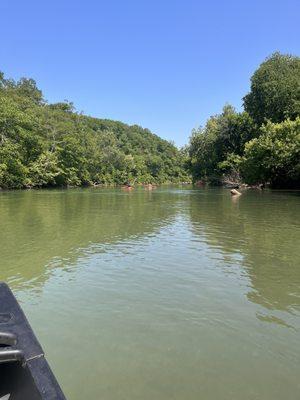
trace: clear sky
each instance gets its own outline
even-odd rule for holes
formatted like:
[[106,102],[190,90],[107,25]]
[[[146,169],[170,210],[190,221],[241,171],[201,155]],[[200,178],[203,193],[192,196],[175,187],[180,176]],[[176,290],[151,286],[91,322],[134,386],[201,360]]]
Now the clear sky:
[[242,104],[241,99],[249,89],[249,78],[262,60],[276,50],[300,55],[300,0],[223,0],[187,0],[183,1],[171,0],[105,0],[19,0],[0,0],[1,21],[0,26],[0,68],[7,77],[18,78],[22,76],[34,78],[50,103],[67,99],[73,102],[78,110],[94,116],[119,120],[132,124],[138,124],[181,146],[187,142],[192,128],[204,124],[207,117],[220,111],[225,102],[229,102],[239,110]]

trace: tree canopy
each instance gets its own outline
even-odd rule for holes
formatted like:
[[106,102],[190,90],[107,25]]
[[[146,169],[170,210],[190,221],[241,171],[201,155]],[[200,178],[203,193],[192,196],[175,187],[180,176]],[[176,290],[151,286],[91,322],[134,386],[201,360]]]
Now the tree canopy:
[[231,105],[225,105],[221,114],[213,116],[207,121],[205,127],[193,131],[189,146],[190,162],[190,167],[194,180],[201,179],[207,179],[215,183],[219,180],[222,170],[226,170],[226,162],[228,158],[232,158],[232,154],[243,155],[244,146],[248,141],[255,137],[256,133],[255,124],[247,112],[237,113]]
[[277,124],[269,122],[261,127],[261,136],[250,141],[246,144],[244,157],[242,158],[240,167],[245,180],[250,183],[265,182],[270,182],[272,187],[281,188],[289,188],[298,187],[300,180],[300,119],[298,116],[295,121],[287,120]]
[[300,114],[300,58],[289,55],[283,55],[277,52],[265,60],[253,75],[251,79],[251,90],[244,98],[244,105],[245,109],[259,125],[268,120],[275,122],[281,122],[287,118],[294,119]]
[[183,166],[184,162],[183,154],[172,144],[138,125],[129,126],[121,122],[94,118],[76,112],[72,103],[64,102],[48,105],[34,80],[23,78],[18,81],[7,79],[0,72],[0,188],[12,188],[99,184],[123,184],[127,182],[150,183],[179,182],[188,179],[188,175]]
[[190,173],[194,181],[201,179],[214,183],[231,180],[252,184],[269,183],[274,187],[300,187],[299,165],[300,129],[300,57],[275,53],[263,62],[251,77],[250,91],[244,98],[244,110],[238,112],[230,105],[225,105],[221,113],[210,117],[204,127],[194,130],[188,146],[180,151],[171,143],[137,125],[130,126],[118,121],[95,118],[76,112],[73,103],[66,101],[49,105],[33,79],[22,78],[18,81],[6,79],[0,71],[0,188],[14,188],[103,184],[123,184],[127,182],[144,183],[159,183],[189,181]]
[[193,131],[188,149],[189,153],[189,166],[194,181],[204,179],[212,183],[219,183],[225,180],[243,181],[250,184],[269,183],[274,187],[300,187],[299,163],[300,159],[300,58],[289,55],[283,55],[275,53],[259,66],[251,78],[251,90],[244,98],[244,111],[238,113],[229,105],[225,106],[221,114],[213,116],[207,121],[205,127]]

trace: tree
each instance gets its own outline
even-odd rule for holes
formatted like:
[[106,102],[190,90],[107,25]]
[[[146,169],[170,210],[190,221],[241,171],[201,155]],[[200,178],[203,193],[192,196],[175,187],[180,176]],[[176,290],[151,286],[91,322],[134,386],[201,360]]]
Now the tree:
[[244,105],[245,109],[259,126],[267,119],[278,123],[288,118],[293,119],[300,115],[300,58],[289,55],[283,55],[277,52],[272,55],[263,62],[253,75],[251,79],[251,90],[244,98]]
[[22,155],[22,150],[20,145],[7,141],[1,144],[0,149],[0,187],[5,188],[21,188],[26,186],[26,181],[27,167],[23,164]]
[[219,181],[223,172],[224,162],[229,156],[232,157],[232,154],[242,155],[245,143],[256,136],[256,128],[251,117],[245,112],[237,113],[233,107],[229,105],[225,105],[221,114],[213,116],[208,120],[204,128],[193,132],[190,142],[189,151],[191,160],[190,164],[192,174],[195,180],[204,178],[215,182]]
[[42,104],[43,102],[43,98],[42,91],[37,87],[36,82],[32,79],[22,78],[17,82],[16,87],[16,92],[20,95],[29,99],[35,103],[36,104]]
[[247,143],[245,149],[245,154],[240,166],[242,174],[246,182],[251,184],[264,183],[269,182],[272,187],[282,188],[283,187],[291,187],[300,188],[300,116],[295,121],[287,120],[276,124],[269,122],[261,127],[261,135]]
[[253,184],[265,182],[269,182],[275,187],[294,187],[299,185],[299,125],[297,121],[300,115],[300,57],[275,53],[261,65],[251,78],[251,92],[244,97],[245,112],[237,113],[229,104],[224,107],[222,113],[209,118],[205,127],[193,132],[189,146],[189,167],[194,180],[205,179],[214,184],[228,178],[232,180],[240,180],[241,175],[247,183]]
[[41,153],[39,157],[33,162],[29,166],[28,170],[28,174],[27,185],[31,187],[35,187],[35,186],[39,187],[55,185],[57,182],[58,177],[60,177],[64,173],[58,165],[58,160],[56,154],[48,151]]
[[138,125],[130,126],[117,121],[103,120],[83,115],[76,112],[72,103],[67,101],[48,105],[44,100],[40,90],[33,79],[22,78],[17,82],[7,79],[0,72],[0,187],[11,188],[76,185],[76,186],[94,183],[115,184],[122,184],[127,181],[133,181],[138,183],[151,182],[175,182],[188,180],[188,173],[184,170],[182,154],[174,145]]

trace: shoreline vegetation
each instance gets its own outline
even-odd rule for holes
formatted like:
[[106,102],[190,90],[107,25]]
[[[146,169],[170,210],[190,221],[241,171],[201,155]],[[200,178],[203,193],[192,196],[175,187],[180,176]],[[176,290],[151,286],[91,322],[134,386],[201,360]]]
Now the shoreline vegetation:
[[188,171],[184,167],[184,153],[176,148],[174,144],[162,139],[148,130],[136,125],[130,126],[118,121],[95,118],[76,112],[72,103],[66,101],[61,103],[48,104],[33,79],[22,78],[18,81],[6,79],[2,73],[0,77],[0,188],[11,189],[105,185],[147,184],[176,183],[190,180]]
[[252,76],[250,91],[243,99],[243,111],[238,112],[230,105],[225,105],[221,114],[210,117],[205,126],[194,130],[187,148],[189,169],[195,182],[234,186],[246,185],[259,188],[267,186],[278,189],[300,189],[300,57],[275,53],[262,63]]
[[121,122],[96,118],[77,112],[71,102],[66,101],[49,105],[33,79],[22,78],[18,81],[6,79],[0,71],[0,189],[20,189],[87,186],[92,187],[119,186],[131,188],[135,185],[143,185],[151,191],[156,185],[193,183],[197,186],[212,185],[222,185],[233,190],[242,187],[289,189],[300,189],[300,57],[275,53],[262,63],[252,76],[250,91],[243,99],[243,111],[238,112],[230,105],[225,105],[221,113],[210,117],[204,127],[193,130],[189,144],[180,150],[174,144],[162,139],[148,130],[136,125],[130,126]]

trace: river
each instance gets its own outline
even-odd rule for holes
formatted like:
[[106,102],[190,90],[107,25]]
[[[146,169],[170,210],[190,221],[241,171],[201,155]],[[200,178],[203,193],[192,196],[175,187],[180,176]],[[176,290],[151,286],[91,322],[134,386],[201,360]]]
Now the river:
[[141,188],[128,192],[117,189],[80,189],[0,192],[0,280],[7,281],[16,295],[46,352],[49,363],[69,400],[95,399],[116,400],[297,400],[300,392],[300,192],[248,191],[238,198],[232,198],[226,189],[194,189],[190,187],[161,187],[150,192]]

